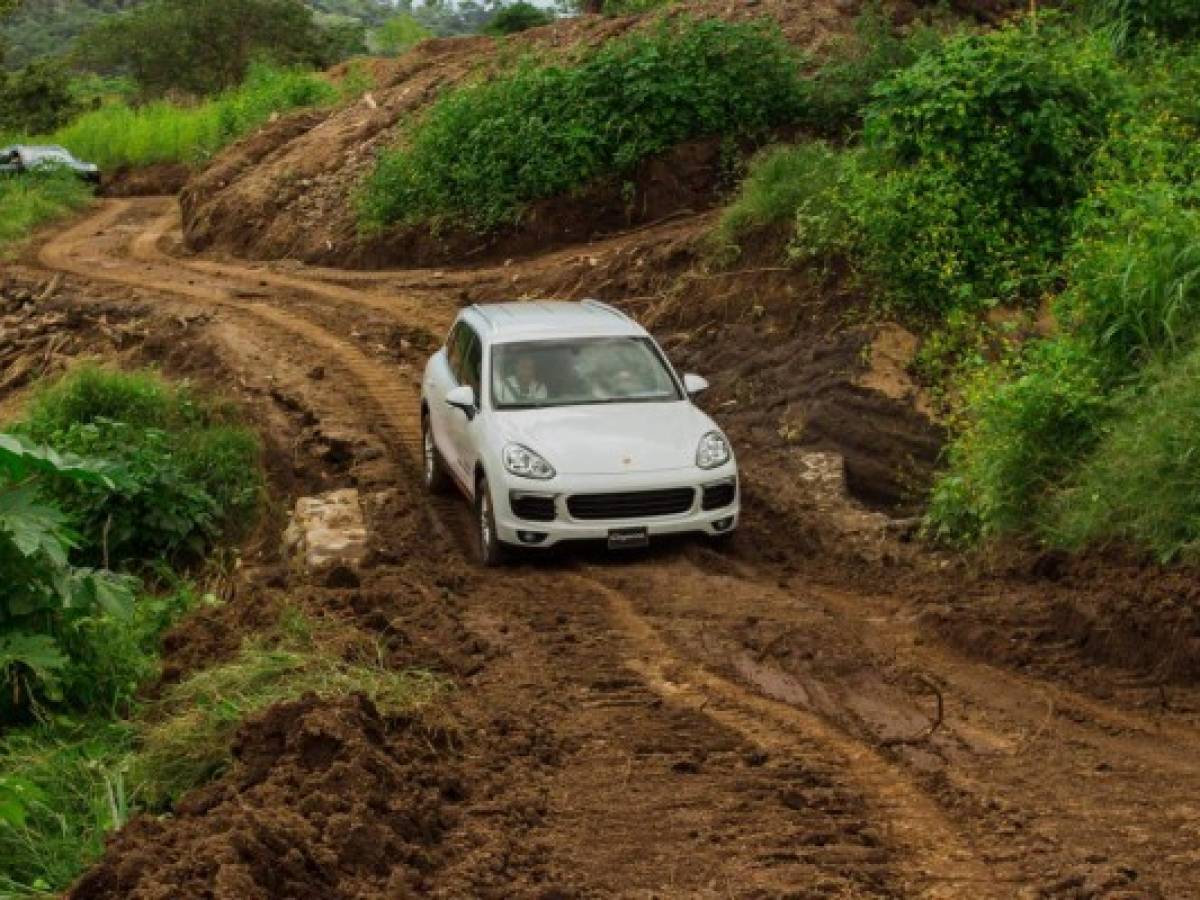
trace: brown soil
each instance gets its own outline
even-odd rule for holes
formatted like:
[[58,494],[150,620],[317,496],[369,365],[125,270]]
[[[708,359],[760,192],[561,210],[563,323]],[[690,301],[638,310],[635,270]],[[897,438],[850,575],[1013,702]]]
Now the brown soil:
[[125,167],[105,176],[101,189],[101,195],[108,197],[128,197],[161,196],[179,193],[194,174],[192,168],[183,164],[157,164],[143,167]]
[[[270,437],[272,476],[282,496],[353,484],[365,495],[374,544],[356,587],[333,586],[289,572],[266,537],[228,588],[226,605],[190,620],[168,638],[167,669],[173,678],[232,653],[241,636],[268,629],[282,603],[370,638],[391,666],[432,668],[457,686],[436,710],[391,722],[358,698],[297,701],[244,724],[233,769],[162,818],[140,817],[115,836],[103,860],[71,891],[77,897],[675,897],[1198,897],[1195,803],[1200,783],[1194,572],[1016,556],[983,568],[900,541],[912,503],[904,484],[927,476],[940,438],[902,382],[903,342],[885,327],[845,324],[858,299],[833,284],[756,263],[731,273],[705,271],[696,253],[705,218],[690,217],[495,268],[360,273],[176,256],[178,220],[168,200],[111,201],[40,249],[37,266],[66,274],[53,292],[84,318],[117,305],[147,317],[141,351],[173,370],[206,373],[255,409]],[[459,304],[473,298],[549,293],[622,297],[654,327],[674,358],[713,377],[712,410],[735,437],[747,483],[746,528],[728,551],[682,542],[624,559],[574,551],[484,576],[467,563],[466,515],[456,500],[426,502],[415,477],[419,367]],[[845,454],[845,479],[823,463]],[[39,294],[52,276],[28,272]]]

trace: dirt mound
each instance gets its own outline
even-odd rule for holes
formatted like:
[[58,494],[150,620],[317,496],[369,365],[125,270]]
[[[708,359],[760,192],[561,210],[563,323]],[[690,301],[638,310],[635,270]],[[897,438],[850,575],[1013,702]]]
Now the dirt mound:
[[204,896],[242,900],[282,897],[338,898],[371,895],[408,896],[421,892],[430,871],[442,864],[439,848],[465,794],[450,732],[417,719],[388,724],[368,700],[361,696],[325,701],[309,696],[296,702],[278,705],[241,727],[234,748],[235,766],[227,778],[189,795],[168,819],[139,816],[114,837],[102,862],[77,883],[68,896],[75,898],[129,898],[135,900]]
[[[516,53],[563,55],[583,46],[593,46],[649,21],[634,17],[581,16],[529,31],[501,42],[486,37],[428,40],[395,62],[372,66],[381,85],[356,103],[325,113],[307,113],[280,120],[220,154],[211,166],[191,182],[182,194],[186,242],[193,250],[220,249],[255,258],[296,258],[311,262],[375,266],[393,262],[426,262],[480,250],[481,241],[466,234],[437,240],[425,234],[397,232],[364,246],[358,240],[352,196],[380,151],[396,142],[400,128],[448,87],[486,73]],[[532,210],[521,233],[487,248],[496,253],[514,253],[552,241],[562,242],[653,219],[673,210],[707,206],[716,185],[714,148],[705,145],[647,165],[638,174],[639,193],[632,204],[618,184],[598,183],[580,198],[547,201]],[[775,21],[789,40],[809,51],[818,51],[847,30],[860,5],[856,0],[704,0],[686,5],[686,14],[735,20],[766,19]]]

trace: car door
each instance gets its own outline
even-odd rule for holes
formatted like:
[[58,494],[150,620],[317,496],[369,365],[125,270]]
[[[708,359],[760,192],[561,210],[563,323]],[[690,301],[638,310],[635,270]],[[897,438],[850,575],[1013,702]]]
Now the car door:
[[[450,409],[448,430],[453,448],[455,472],[461,483],[473,492],[475,466],[478,459],[478,451],[475,437],[480,419],[478,414],[470,417],[462,410]],[[482,407],[482,343],[475,330],[465,323],[461,323],[465,329],[457,358],[458,365],[455,373],[457,384],[470,386],[475,394],[477,409]]]

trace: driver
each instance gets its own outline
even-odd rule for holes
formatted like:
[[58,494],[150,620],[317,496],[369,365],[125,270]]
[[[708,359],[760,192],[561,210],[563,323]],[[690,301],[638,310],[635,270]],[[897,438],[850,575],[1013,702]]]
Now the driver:
[[508,374],[501,381],[497,388],[498,399],[501,403],[510,404],[530,403],[545,400],[548,395],[547,386],[538,378],[537,365],[532,355],[527,352],[522,352],[517,357]]

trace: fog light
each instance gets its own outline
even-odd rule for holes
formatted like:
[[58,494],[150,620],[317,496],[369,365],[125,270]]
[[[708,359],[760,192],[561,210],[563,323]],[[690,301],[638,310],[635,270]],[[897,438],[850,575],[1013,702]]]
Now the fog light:
[[734,517],[726,517],[721,519],[715,520],[712,524],[713,529],[718,532],[724,532],[729,530],[732,526],[734,522]]
[[519,530],[517,534],[518,539],[524,544],[538,544],[546,540],[547,534],[542,532]]

